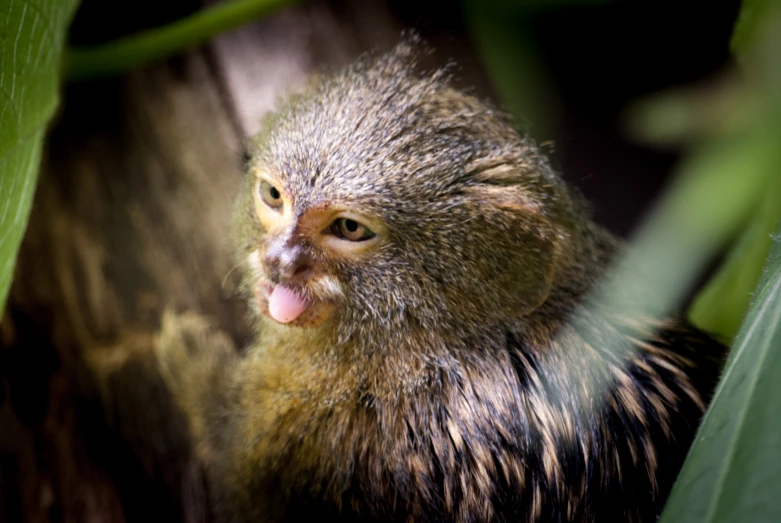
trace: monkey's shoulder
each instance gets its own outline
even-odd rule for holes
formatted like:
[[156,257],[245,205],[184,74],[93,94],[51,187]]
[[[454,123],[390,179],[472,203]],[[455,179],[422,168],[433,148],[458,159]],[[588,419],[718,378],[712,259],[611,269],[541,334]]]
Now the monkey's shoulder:
[[[370,383],[352,383],[341,388],[321,383],[311,387],[255,389],[254,399],[243,399],[245,406],[253,404],[257,415],[245,417],[240,434],[254,434],[255,445],[236,443],[249,450],[239,462],[256,489],[269,491],[287,520],[330,514],[348,519],[406,520],[410,517],[434,521],[510,519],[527,518],[531,521],[563,521],[613,517],[635,521],[649,521],[657,514],[684,457],[718,373],[718,361],[724,347],[682,322],[663,322],[658,329],[629,327],[620,332],[634,347],[628,358],[611,360],[604,347],[593,347],[599,337],[565,334],[557,341],[565,346],[543,350],[507,333],[503,345],[433,367],[417,389],[400,391],[394,399],[374,395]],[[339,393],[323,394],[323,385]]]

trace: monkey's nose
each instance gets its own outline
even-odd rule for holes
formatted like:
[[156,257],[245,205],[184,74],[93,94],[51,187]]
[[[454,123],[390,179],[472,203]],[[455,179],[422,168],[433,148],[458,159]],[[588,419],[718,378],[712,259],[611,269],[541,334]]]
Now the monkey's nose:
[[296,277],[302,277],[307,273],[311,266],[309,258],[305,250],[298,246],[293,246],[274,248],[272,245],[266,252],[264,256],[264,263],[267,269],[269,279],[276,282],[288,281]]

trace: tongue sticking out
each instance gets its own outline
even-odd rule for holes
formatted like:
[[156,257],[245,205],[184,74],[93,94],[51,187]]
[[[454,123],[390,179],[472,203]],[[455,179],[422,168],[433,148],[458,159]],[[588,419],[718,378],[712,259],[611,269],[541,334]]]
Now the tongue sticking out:
[[283,285],[276,285],[273,289],[268,300],[269,313],[273,319],[281,323],[288,323],[295,320],[311,306],[311,303],[295,293],[290,289]]

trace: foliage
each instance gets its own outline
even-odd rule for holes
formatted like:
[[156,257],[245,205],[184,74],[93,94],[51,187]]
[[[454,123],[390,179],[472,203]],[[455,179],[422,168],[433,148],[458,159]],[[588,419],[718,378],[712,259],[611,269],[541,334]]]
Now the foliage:
[[0,312],[4,306],[11,281],[17,253],[28,218],[37,178],[46,127],[57,107],[61,56],[69,23],[79,0],[5,0],[0,11]]
[[547,115],[550,111],[551,102],[547,99],[551,91],[549,79],[537,56],[535,47],[528,37],[526,27],[527,21],[525,5],[513,9],[503,5],[497,6],[477,0],[467,0],[464,5],[469,28],[474,37],[475,43],[497,91],[502,99],[503,105],[516,119],[523,131],[541,141],[549,140],[552,132]]
[[779,5],[777,0],[743,0],[739,16],[733,31],[731,46],[734,54],[740,57],[749,49],[755,46],[757,40],[765,31],[763,27],[765,23],[771,20],[773,11],[778,11]]
[[781,476],[781,382],[776,378],[781,372],[781,230],[779,230],[752,305],[733,347],[721,381],[663,515],[661,522],[724,522],[737,521],[770,522],[781,521],[781,500],[778,495],[778,487]]
[[101,76],[117,74],[138,66],[175,54],[183,49],[204,43],[219,33],[236,27],[248,21],[271,13],[285,6],[292,4],[294,0],[227,0],[162,27],[124,38],[104,45],[84,48],[70,48],[66,56],[67,76],[70,81],[91,79]]
[[770,237],[781,219],[781,149],[777,146],[781,138],[781,68],[773,59],[781,45],[780,33],[781,17],[768,11],[761,17],[764,23],[752,25],[762,34],[751,37],[744,35],[742,40],[753,43],[753,47],[745,48],[732,44],[740,60],[740,70],[728,73],[716,84],[693,89],[680,89],[659,95],[636,106],[632,114],[633,125],[636,133],[646,140],[657,143],[683,143],[688,145],[693,157],[707,151],[722,158],[712,164],[713,173],[727,170],[734,187],[725,186],[726,193],[717,195],[715,187],[703,186],[702,197],[693,196],[694,200],[709,199],[732,200],[732,191],[754,188],[749,215],[734,224],[740,228],[738,237],[715,276],[696,298],[689,311],[690,318],[696,325],[715,334],[727,343],[733,339],[742,321],[770,248]]
[[[661,522],[727,522],[736,521],[773,522],[781,520],[781,502],[777,487],[781,478],[781,397],[777,377],[781,371],[781,232],[779,228],[761,280],[754,293],[751,307],[742,322],[718,387],[663,514]],[[746,108],[754,105],[755,111],[745,111],[749,116],[725,127],[725,135],[736,147],[735,154],[743,168],[764,179],[764,194],[759,198],[748,227],[713,281],[701,294],[691,311],[694,320],[727,333],[743,314],[741,308],[753,286],[756,268],[769,249],[768,230],[778,227],[781,210],[781,70],[777,57],[781,44],[781,9],[770,2],[746,1],[733,36],[733,49],[741,63],[745,80],[744,89],[738,89],[729,105]]]

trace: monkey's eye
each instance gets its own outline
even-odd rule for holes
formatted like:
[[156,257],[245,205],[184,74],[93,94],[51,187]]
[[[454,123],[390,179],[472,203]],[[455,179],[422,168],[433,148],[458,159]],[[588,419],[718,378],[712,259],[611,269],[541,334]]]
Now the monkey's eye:
[[260,180],[258,190],[262,200],[266,205],[275,210],[280,210],[283,205],[283,201],[282,196],[279,190],[268,182],[263,180]]
[[370,229],[356,221],[349,218],[339,218],[334,221],[329,230],[330,233],[338,237],[349,241],[358,242],[368,240],[374,237],[375,235]]

